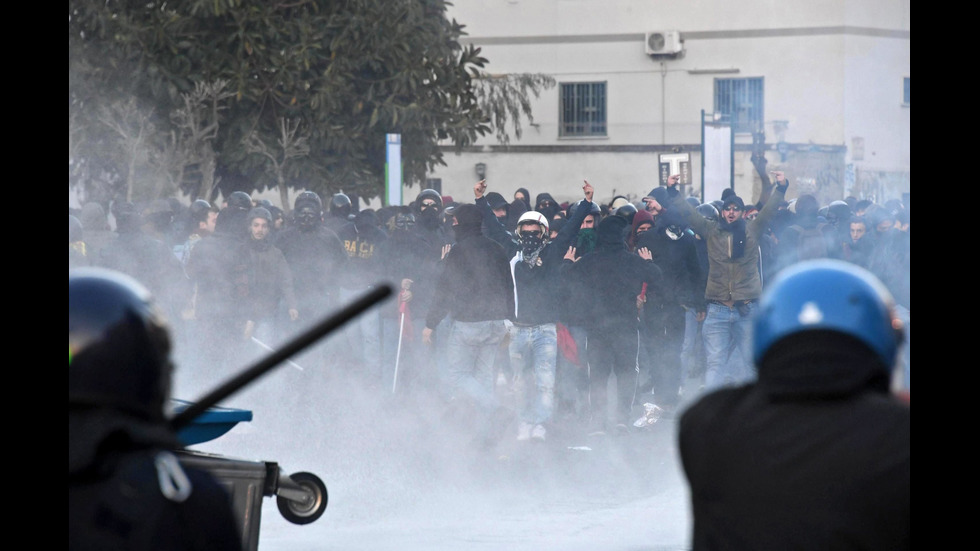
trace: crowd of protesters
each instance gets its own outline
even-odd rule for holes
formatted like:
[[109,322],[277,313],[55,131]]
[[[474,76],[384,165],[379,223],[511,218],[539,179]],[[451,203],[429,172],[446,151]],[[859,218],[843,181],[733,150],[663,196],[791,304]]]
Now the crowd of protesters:
[[235,191],[220,205],[198,200],[187,207],[178,201],[158,201],[145,205],[116,201],[109,210],[94,202],[70,213],[69,268],[100,265],[134,276],[156,296],[183,347],[177,361],[226,372],[266,352],[382,282],[392,285],[398,296],[343,327],[341,336],[295,360],[311,371],[353,377],[380,395],[444,401],[451,412],[464,412],[484,438],[546,439],[552,430],[571,430],[594,435],[637,430],[650,404],[669,416],[687,395],[753,380],[749,322],[764,288],[779,270],[805,259],[841,259],[871,270],[889,289],[905,322],[906,338],[900,371],[909,387],[910,238],[908,201],[877,202],[850,197],[824,205],[808,193],[787,201],[788,179],[776,171],[771,193],[755,204],[729,191],[706,202],[679,193],[676,175],[635,203],[620,195],[607,201],[586,181],[579,199],[561,203],[545,191],[533,198],[527,188],[519,188],[510,200],[481,181],[474,185],[472,201],[458,202],[431,189],[422,190],[410,205],[358,210],[342,192],[327,199],[307,190],[282,208]]

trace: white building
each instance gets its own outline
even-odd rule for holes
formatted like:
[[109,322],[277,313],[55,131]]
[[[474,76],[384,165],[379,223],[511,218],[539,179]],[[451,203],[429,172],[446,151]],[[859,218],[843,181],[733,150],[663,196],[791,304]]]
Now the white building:
[[[533,102],[534,125],[525,127],[523,137],[504,147],[491,135],[458,156],[447,146],[444,166],[430,175],[429,185],[459,201],[471,201],[478,163],[483,165],[489,186],[509,199],[518,187],[528,188],[532,196],[548,191],[560,201],[578,199],[583,178],[597,186],[597,201],[607,202],[617,193],[636,201],[659,183],[662,155],[681,154],[690,158],[688,193],[699,194],[702,188],[702,118],[734,121],[734,155],[729,178],[709,177],[706,194],[731,183],[746,202],[757,200],[762,187],[751,161],[753,131],[764,131],[768,170],[784,169],[793,184],[789,196],[815,192],[822,204],[851,195],[881,202],[910,192],[910,4],[908,0],[757,1],[702,0],[458,0],[449,15],[466,26],[466,42],[480,47],[489,73],[545,73],[559,82]],[[412,201],[419,190],[405,190],[405,202]]]

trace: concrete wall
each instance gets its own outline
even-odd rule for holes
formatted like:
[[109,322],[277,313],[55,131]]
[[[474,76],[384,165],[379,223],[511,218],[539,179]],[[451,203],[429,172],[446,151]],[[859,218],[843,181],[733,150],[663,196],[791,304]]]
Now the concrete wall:
[[[457,2],[451,13],[470,33],[466,40],[481,48],[491,73],[547,73],[561,82],[607,82],[608,136],[600,138],[558,138],[559,89],[555,87],[533,102],[535,126],[525,126],[524,137],[503,149],[490,135],[462,154],[446,153],[447,167],[441,167],[430,176],[442,179],[443,192],[459,200],[471,200],[476,162],[486,163],[490,187],[509,197],[519,187],[553,193],[559,200],[577,198],[583,178],[597,186],[599,200],[617,194],[641,196],[657,183],[657,154],[677,149],[691,152],[695,181],[700,182],[700,111],[713,112],[714,78],[765,78],[764,117],[770,167],[786,170],[790,177],[817,188],[832,201],[848,191],[862,189],[862,177],[889,182],[878,186],[875,193],[898,197],[910,180],[910,109],[901,105],[903,77],[910,76],[910,6],[907,0],[736,2],[721,0],[494,0],[477,2]],[[685,52],[679,59],[655,60],[644,53],[645,31],[678,30],[684,40]],[[748,159],[749,135],[736,136],[735,189],[749,200],[761,187]],[[700,70],[738,70],[733,74],[697,74]],[[774,148],[779,141],[785,142],[786,160]],[[854,144],[863,145],[863,155],[853,157]],[[405,191],[406,201],[416,196],[418,188]]]

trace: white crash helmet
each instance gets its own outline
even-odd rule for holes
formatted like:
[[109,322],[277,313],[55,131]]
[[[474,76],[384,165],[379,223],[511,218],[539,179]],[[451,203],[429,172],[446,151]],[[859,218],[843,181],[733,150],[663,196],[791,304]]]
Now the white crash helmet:
[[527,211],[520,216],[517,225],[518,231],[523,223],[535,223],[541,225],[545,234],[549,233],[549,225],[545,216],[536,211]]

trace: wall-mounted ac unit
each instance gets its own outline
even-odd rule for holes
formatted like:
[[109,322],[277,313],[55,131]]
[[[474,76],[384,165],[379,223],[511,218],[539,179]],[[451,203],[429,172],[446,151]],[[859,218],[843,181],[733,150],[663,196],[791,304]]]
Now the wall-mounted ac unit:
[[680,38],[680,33],[677,31],[653,31],[645,34],[645,50],[647,55],[671,55],[680,53],[683,49],[683,45]]

